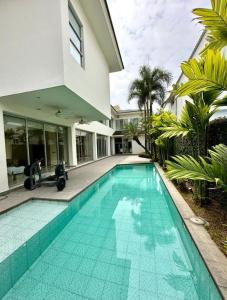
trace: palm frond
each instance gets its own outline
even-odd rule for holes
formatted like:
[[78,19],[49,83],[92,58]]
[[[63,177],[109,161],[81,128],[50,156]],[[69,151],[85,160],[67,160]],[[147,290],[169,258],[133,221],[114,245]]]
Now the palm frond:
[[191,59],[187,62],[182,63],[181,67],[184,74],[189,80],[178,88],[177,93],[182,96],[185,95],[196,94],[200,92],[205,92],[213,90],[219,91],[219,92],[227,90],[227,62],[224,55],[219,52],[220,51],[215,52],[210,49],[202,58],[198,59]]
[[173,157],[173,161],[167,161],[167,169],[168,167],[167,177],[171,179],[188,179],[196,181],[197,180],[204,180],[210,182],[215,182],[219,186],[226,190],[227,190],[227,176],[226,172],[227,166],[227,146],[221,144],[216,146],[211,150],[209,150],[209,158],[199,157],[199,162],[191,156],[177,156]]
[[208,33],[208,43],[203,50],[202,53],[204,53],[209,49],[219,50],[226,46],[227,44],[227,0],[212,0],[211,3],[212,3],[212,7],[211,9],[199,8],[193,10],[193,12],[197,17],[196,19],[203,25],[204,25]]

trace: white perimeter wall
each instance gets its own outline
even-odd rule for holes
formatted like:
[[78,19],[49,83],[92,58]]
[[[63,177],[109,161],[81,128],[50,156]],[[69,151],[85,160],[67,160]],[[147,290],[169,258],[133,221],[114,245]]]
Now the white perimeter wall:
[[[145,152],[143,148],[140,146],[134,141],[132,141],[132,154],[139,154]],[[145,142],[145,138],[146,137],[142,136],[140,137],[139,138],[140,141],[144,146]]]

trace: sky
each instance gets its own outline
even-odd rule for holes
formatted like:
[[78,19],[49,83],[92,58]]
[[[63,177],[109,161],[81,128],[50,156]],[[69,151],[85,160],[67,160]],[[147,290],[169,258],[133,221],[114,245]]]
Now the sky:
[[111,105],[120,105],[120,109],[137,109],[136,100],[128,104],[128,91],[130,83],[138,76],[139,67],[144,64],[149,64],[152,68],[157,66],[162,68],[171,72],[173,76],[173,84],[177,80],[181,72],[180,66],[181,62],[187,60],[203,31],[203,27],[192,18],[196,17],[192,13],[192,9],[198,7],[210,7],[210,0],[107,0],[115,30],[123,61],[125,69],[120,72],[110,74]]

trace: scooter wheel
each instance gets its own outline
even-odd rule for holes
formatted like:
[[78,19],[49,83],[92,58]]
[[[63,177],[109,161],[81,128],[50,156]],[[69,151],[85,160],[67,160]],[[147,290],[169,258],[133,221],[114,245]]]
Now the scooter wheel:
[[62,191],[65,187],[66,183],[64,178],[59,178],[61,179],[58,179],[57,183],[57,187],[58,191]]
[[[32,189],[31,182],[30,178],[27,178],[24,182],[24,188],[28,190],[31,190]],[[35,181],[33,178],[33,187],[35,185]]]

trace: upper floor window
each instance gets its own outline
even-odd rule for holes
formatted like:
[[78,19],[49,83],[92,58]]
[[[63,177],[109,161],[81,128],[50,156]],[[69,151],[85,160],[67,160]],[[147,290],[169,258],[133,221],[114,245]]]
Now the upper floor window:
[[69,22],[70,42],[70,51],[72,55],[78,63],[82,66],[84,66],[84,57],[83,44],[82,25],[78,18],[76,16],[71,7],[69,5]]
[[116,128],[117,130],[121,130],[125,128],[126,125],[128,125],[128,119],[117,119],[116,122]]
[[139,119],[137,118],[131,118],[130,120],[130,124],[131,123],[135,125],[138,125],[139,123]]

